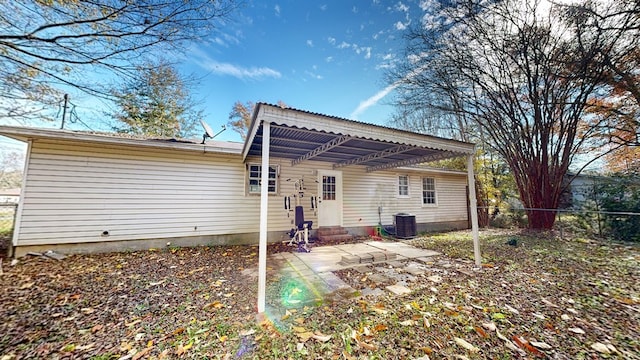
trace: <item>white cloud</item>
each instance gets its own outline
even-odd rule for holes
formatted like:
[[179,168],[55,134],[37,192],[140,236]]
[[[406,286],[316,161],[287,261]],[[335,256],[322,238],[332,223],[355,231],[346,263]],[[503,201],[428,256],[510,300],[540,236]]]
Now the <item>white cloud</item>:
[[267,67],[259,67],[253,66],[249,67],[245,67],[241,65],[222,62],[212,59],[203,51],[197,48],[190,48],[191,52],[190,57],[194,59],[194,63],[213,74],[225,76],[231,76],[243,80],[261,80],[267,78],[281,78],[282,74],[278,71]]
[[406,29],[407,27],[407,25],[406,25],[400,21],[399,21],[393,26],[397,29],[395,30],[399,30],[401,31]]
[[409,7],[401,2],[398,2],[395,7],[396,10],[399,11],[403,12],[407,12],[409,11]]
[[[342,43],[337,46],[338,48],[339,49],[343,49],[351,47],[352,45],[343,41]],[[357,48],[357,45],[356,46]]]
[[323,76],[322,76],[310,71],[305,71],[305,74],[310,77],[317,80],[322,80],[323,78]]
[[355,15],[355,13],[358,13],[358,8],[355,6],[352,7],[352,11]]
[[[229,47],[230,44],[234,44],[236,45],[240,43],[240,41],[238,37],[229,34],[225,34],[223,33],[210,39],[210,41],[214,43],[215,44],[226,47]],[[239,36],[243,36],[240,32]]]
[[251,67],[247,68],[239,65],[227,63],[222,63],[213,61],[206,64],[208,69],[214,73],[221,75],[227,75],[242,79],[250,79],[257,80],[265,78],[281,78],[281,73],[276,70],[266,67]]
[[281,9],[279,5],[277,3],[274,7],[275,15],[279,17],[280,15]]
[[366,110],[372,106],[376,105],[378,102],[392,91],[398,86],[395,82],[394,84],[388,86],[383,89],[369,98],[361,102],[355,110],[351,113],[350,118],[357,120],[360,115]]
[[315,46],[313,44],[313,41],[311,40],[307,40],[306,42],[307,46],[311,47]]
[[336,41],[336,39],[332,37],[328,37],[327,40],[330,43],[328,44],[335,45]]
[[325,58],[326,63],[327,62],[331,62],[333,61],[333,57],[331,56],[329,56]]
[[320,10],[322,11],[326,11],[327,10],[327,6],[328,5],[324,4],[320,6]]

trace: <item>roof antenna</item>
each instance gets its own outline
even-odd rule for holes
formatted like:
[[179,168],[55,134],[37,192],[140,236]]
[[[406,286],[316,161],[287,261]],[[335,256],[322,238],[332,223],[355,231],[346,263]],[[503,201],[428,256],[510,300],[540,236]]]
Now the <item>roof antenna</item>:
[[201,144],[205,144],[205,142],[207,138],[212,139],[214,138],[221,133],[226,130],[226,125],[222,125],[222,130],[217,133],[214,134],[213,130],[211,128],[207,123],[202,120],[200,120],[200,122],[205,131],[203,135],[203,139]]

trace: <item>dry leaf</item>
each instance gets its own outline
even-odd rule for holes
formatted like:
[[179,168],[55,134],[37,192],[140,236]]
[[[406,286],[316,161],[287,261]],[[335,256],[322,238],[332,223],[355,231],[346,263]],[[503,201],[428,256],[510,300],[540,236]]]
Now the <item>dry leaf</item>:
[[481,327],[475,326],[474,328],[476,332],[477,333],[481,336],[485,338],[489,337],[488,336],[488,335]]
[[129,323],[125,323],[125,326],[130,327],[131,327],[141,322],[141,320],[139,319],[134,321],[133,321]]
[[591,348],[601,353],[606,354],[611,354],[611,352],[607,345],[597,342],[591,345]]
[[455,337],[454,340],[456,343],[457,344],[462,347],[469,351],[474,353],[479,351],[479,348],[476,347],[465,340],[457,337]]
[[386,325],[382,324],[377,324],[374,328],[375,331],[384,331],[388,329],[388,327]]
[[383,314],[383,315],[388,313],[388,310],[384,309],[384,307],[382,305],[378,304],[371,309],[374,311],[379,314]]
[[423,323],[424,327],[428,328],[432,327],[431,326],[429,319],[427,317],[423,317]]
[[491,322],[487,323],[483,323],[482,326],[486,329],[490,331],[496,331],[497,327],[496,327],[495,323]]
[[298,333],[302,333],[308,331],[303,327],[293,326],[292,328],[294,332]]
[[552,349],[552,347],[544,342],[530,341],[530,344],[539,349],[547,350]]
[[94,333],[101,330],[104,326],[100,324],[96,325],[91,328],[91,332]]
[[568,331],[570,331],[577,334],[585,334],[585,331],[583,329],[576,327],[574,328],[568,328]]
[[321,333],[316,332],[312,337],[314,339],[321,342],[325,342],[329,341],[332,337],[331,335],[325,335]]
[[545,320],[546,319],[544,315],[542,314],[536,313],[532,313],[533,316],[541,320]]
[[366,350],[373,351],[377,350],[377,346],[370,344],[368,344],[362,341],[360,341],[356,339],[356,343],[361,347]]
[[519,314],[520,312],[516,309],[507,304],[505,304],[505,308],[511,312],[515,314]]
[[301,332],[296,334],[301,340],[302,342],[306,342],[306,341],[314,336],[314,333],[309,331],[310,332]]
[[135,353],[135,354],[132,358],[132,360],[136,360],[140,359],[144,356],[149,352],[151,351],[151,348],[149,347],[146,348],[140,351]]
[[204,306],[203,309],[213,308],[215,309],[219,309],[225,307],[225,305],[221,303],[222,302],[215,300],[217,301],[215,301]]
[[523,357],[524,357],[527,355],[525,351],[517,347],[514,343],[509,340],[505,338],[505,344],[507,348],[518,353]]
[[415,325],[415,321],[410,319],[408,320],[407,320],[400,322],[400,325],[407,326],[411,326]]
[[512,338],[517,345],[522,348],[523,348],[536,355],[543,355],[539,350],[534,347],[526,340],[522,337],[514,335]]
[[184,354],[193,346],[193,342],[191,342],[184,346],[181,344],[179,344],[177,349],[176,352],[177,355],[180,356]]
[[254,329],[248,329],[250,330],[246,330],[240,331],[239,336],[248,336],[253,334],[257,331]]

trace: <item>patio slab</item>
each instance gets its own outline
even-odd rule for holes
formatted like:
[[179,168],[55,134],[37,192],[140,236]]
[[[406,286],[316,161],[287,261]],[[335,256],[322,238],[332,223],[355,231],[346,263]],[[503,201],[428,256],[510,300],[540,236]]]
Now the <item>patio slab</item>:
[[370,241],[363,244],[382,250],[387,251],[398,254],[400,256],[411,259],[415,258],[436,256],[441,254],[435,251],[430,250],[420,249],[402,242],[384,242]]
[[[424,272],[420,263],[415,263],[415,260],[427,258],[440,254],[434,251],[420,249],[404,243],[371,241],[373,242],[312,247],[311,252],[276,253],[270,256],[267,262],[270,268],[287,278],[294,278],[307,284],[310,290],[314,293],[312,301],[316,301],[318,296],[327,298],[348,297],[358,292],[333,273],[334,271],[366,265],[365,263],[382,264],[377,266],[388,266],[395,263],[396,268],[405,268],[409,264]],[[402,287],[415,280],[414,276],[406,273],[401,274],[390,268],[390,272],[380,276],[379,282],[383,283],[391,278],[397,280],[398,289],[400,293],[407,292]],[[405,260],[414,259],[414,262],[405,263],[389,259]],[[358,262],[345,262],[344,258],[358,259]]]

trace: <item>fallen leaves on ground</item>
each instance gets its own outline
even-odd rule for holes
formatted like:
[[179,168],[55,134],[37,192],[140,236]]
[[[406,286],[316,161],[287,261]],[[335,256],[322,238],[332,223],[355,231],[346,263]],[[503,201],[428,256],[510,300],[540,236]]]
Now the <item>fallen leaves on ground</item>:
[[[592,241],[562,240],[549,235],[484,231],[481,246],[486,267],[474,271],[472,245],[468,233],[460,232],[429,236],[411,241],[413,245],[444,253],[426,266],[426,272],[405,281],[412,292],[404,296],[384,295],[326,301],[316,306],[300,304],[295,308],[270,308],[264,321],[256,322],[257,281],[246,272],[257,267],[257,247],[204,247],[94,255],[73,255],[61,262],[29,257],[13,267],[5,267],[0,280],[0,359],[51,358],[137,359],[204,358],[241,359],[284,358],[362,359],[375,358],[454,359],[514,358],[583,359],[599,358],[640,359],[640,251],[638,246]],[[372,265],[369,273],[346,278],[348,271],[336,273],[359,290],[375,285],[370,278],[379,270]],[[268,275],[268,302],[273,305],[280,294],[274,286],[276,268]],[[505,239],[518,235],[518,247],[504,245]],[[269,249],[271,253],[287,249],[279,245]]]

